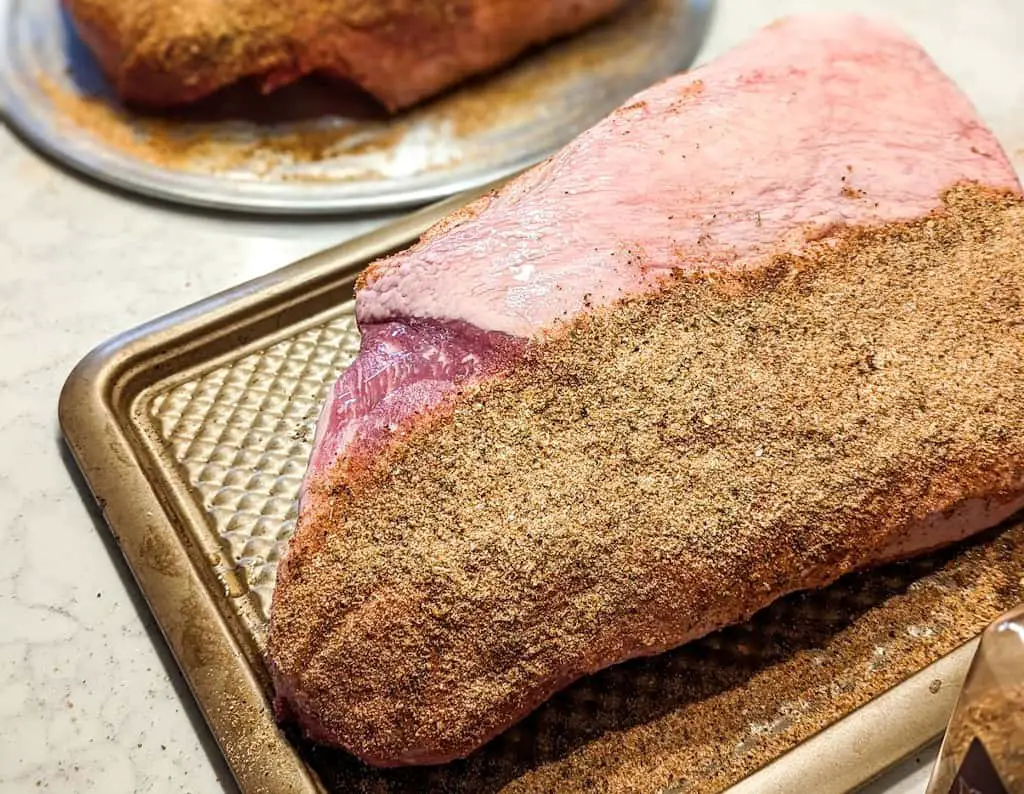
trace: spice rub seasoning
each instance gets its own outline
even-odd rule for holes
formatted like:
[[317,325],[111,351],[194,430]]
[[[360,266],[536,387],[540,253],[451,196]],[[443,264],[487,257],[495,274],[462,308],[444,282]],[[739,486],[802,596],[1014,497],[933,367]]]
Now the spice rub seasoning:
[[1020,491],[1024,414],[1024,266],[1024,200],[982,189],[958,188],[946,194],[941,212],[917,221],[849,231],[748,273],[680,278],[657,293],[584,315],[537,346],[506,379],[489,381],[414,428],[364,469],[350,468],[312,486],[331,490],[317,511],[304,514],[276,595],[269,653],[282,675],[294,678],[330,733],[369,758],[422,752],[425,759],[461,754],[508,726],[578,676],[635,655],[659,652],[725,623],[739,622],[790,589],[819,586],[878,558],[905,528],[974,496],[1006,499]]
[[1016,525],[966,547],[847,577],[828,589],[783,598],[751,620],[667,653],[614,666],[573,684],[466,760],[435,767],[383,771],[367,767],[343,751],[299,742],[300,748],[330,791],[366,794],[595,794],[710,794],[727,788],[974,636],[997,614],[1024,598],[1024,588],[1015,582],[1024,568],[1024,526]]

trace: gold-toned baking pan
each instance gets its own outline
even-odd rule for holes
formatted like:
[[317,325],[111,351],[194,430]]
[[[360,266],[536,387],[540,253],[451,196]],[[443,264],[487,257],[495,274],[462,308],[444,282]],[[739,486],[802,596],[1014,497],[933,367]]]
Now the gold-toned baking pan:
[[988,621],[1021,599],[1024,573],[1024,525],[1011,524],[954,550],[846,578],[828,590],[786,598],[743,624],[670,653],[617,666],[575,684],[467,760],[431,769],[373,771],[341,752],[314,747],[279,731],[268,708],[269,684],[263,657],[265,624],[278,561],[294,523],[296,498],[321,400],[358,348],[352,298],[356,274],[372,259],[409,244],[430,224],[470,197],[463,196],[129,332],[94,351],[72,373],[61,396],[60,419],[65,436],[244,792],[509,792],[606,791],[611,792],[804,791],[822,794],[851,790],[934,738],[944,725],[971,652],[970,642]]

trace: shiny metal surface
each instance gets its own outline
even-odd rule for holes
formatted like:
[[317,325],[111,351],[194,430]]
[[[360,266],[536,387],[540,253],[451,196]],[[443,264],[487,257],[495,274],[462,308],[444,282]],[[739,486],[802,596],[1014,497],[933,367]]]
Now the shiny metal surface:
[[[308,81],[257,101],[242,89],[171,119],[145,119],[121,107],[56,0],[11,0],[7,5],[5,40],[0,48],[0,90],[5,118],[21,135],[50,156],[89,176],[147,196],[203,207],[277,214],[343,213],[414,206],[481,185],[529,166],[562,146],[637,91],[690,64],[702,43],[711,14],[712,0],[636,0],[624,12],[578,35],[534,52],[492,76],[468,82],[447,95],[395,118],[384,118],[363,99],[342,96],[344,89]],[[194,141],[217,141],[216,157]],[[323,150],[306,162],[310,146]],[[161,151],[170,148],[175,157],[165,159]]]

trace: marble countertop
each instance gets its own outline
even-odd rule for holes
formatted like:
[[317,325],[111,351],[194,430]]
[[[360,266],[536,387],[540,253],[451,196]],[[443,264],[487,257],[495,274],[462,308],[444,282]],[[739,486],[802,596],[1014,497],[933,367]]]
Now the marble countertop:
[[[258,220],[183,211],[110,191],[64,171],[30,150],[5,127],[0,130],[0,483],[0,791],[117,792],[233,791],[231,778],[126,567],[61,445],[56,418],[57,396],[68,373],[84,354],[103,340],[144,321],[384,223],[389,217],[303,221]],[[701,61],[725,49],[762,24],[783,13],[824,7],[857,9],[896,21],[914,34],[970,96],[1006,146],[1019,171],[1024,171],[1024,50],[1024,4],[1017,0],[824,2],[812,0],[722,0]],[[931,756],[925,753],[872,787],[872,791],[907,794],[923,792]]]

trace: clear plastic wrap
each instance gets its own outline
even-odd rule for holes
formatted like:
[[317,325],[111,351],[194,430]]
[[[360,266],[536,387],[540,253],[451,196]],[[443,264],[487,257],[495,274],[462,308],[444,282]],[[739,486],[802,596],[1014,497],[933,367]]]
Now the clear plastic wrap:
[[1024,606],[1003,615],[985,630],[948,726],[926,794],[1024,794]]

